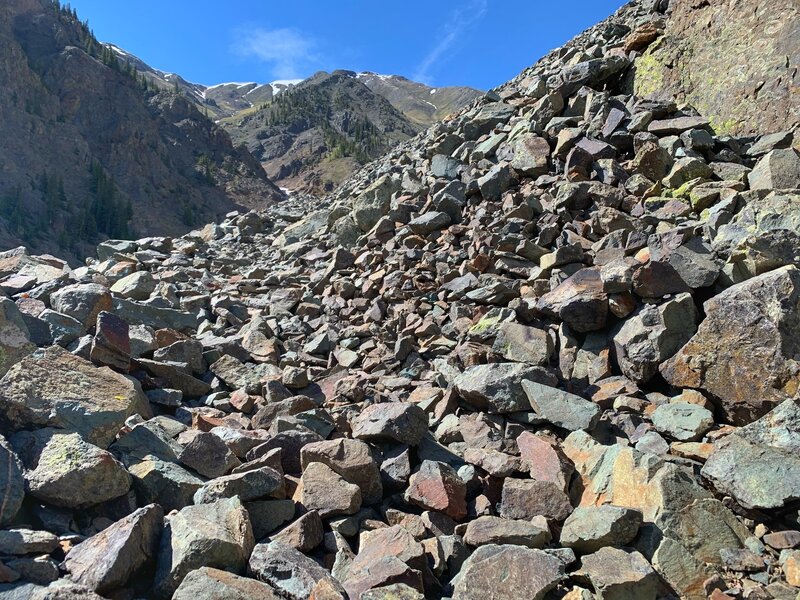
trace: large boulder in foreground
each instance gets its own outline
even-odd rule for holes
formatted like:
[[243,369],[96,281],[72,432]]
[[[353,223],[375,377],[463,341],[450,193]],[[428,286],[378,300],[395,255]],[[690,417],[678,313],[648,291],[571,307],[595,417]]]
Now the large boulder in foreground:
[[163,521],[163,510],[159,505],[152,504],[139,509],[95,535],[78,544],[66,555],[65,566],[73,580],[86,586],[99,593],[106,593],[123,587],[143,567],[155,558],[159,544]]
[[784,400],[795,395],[800,387],[800,364],[794,357],[800,356],[800,339],[796,336],[800,323],[800,270],[790,265],[753,278],[732,287],[707,301],[704,306],[707,315],[693,338],[674,356],[660,367],[661,374],[671,385],[704,390],[718,399],[725,417],[734,424],[744,425],[758,419]]
[[702,469],[702,475],[709,480],[720,494],[730,495],[746,508],[767,509],[781,508],[787,504],[800,498],[800,407],[797,400],[786,400],[771,412],[757,421],[716,442],[714,450]]
[[43,427],[56,427],[78,432],[86,441],[105,449],[113,440],[128,416],[137,413],[149,416],[149,405],[138,383],[106,367],[100,368],[58,346],[53,346],[34,353],[13,366],[0,381],[0,413],[12,431]]
[[558,558],[541,550],[512,545],[490,545],[479,547],[464,564],[454,583],[453,600],[482,600],[486,598],[525,598],[531,600],[540,600],[557,585],[564,575],[564,565]]
[[162,536],[155,578],[154,596],[158,598],[170,598],[186,576],[192,571],[203,566],[218,568],[236,573],[243,572],[255,544],[249,515],[237,496],[206,504],[186,507],[170,518]]

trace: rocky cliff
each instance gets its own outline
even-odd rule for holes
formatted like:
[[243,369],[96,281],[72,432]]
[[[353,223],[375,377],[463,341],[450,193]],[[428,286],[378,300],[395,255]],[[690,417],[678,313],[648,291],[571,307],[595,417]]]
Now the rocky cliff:
[[2,176],[0,180],[0,216],[2,220],[1,240],[6,249],[23,242],[34,248],[73,256],[85,254],[91,243],[108,236],[152,234],[178,234],[236,208],[261,206],[282,196],[247,150],[235,149],[226,133],[209,121],[182,95],[145,89],[128,64],[105,51],[72,12],[46,0],[12,0],[0,6],[0,102],[4,108],[0,129],[2,140]]
[[800,11],[800,4],[794,0],[785,0],[776,2],[731,0],[673,0],[670,4],[670,13],[661,36],[637,59],[631,73],[634,90],[638,95],[690,103],[707,116],[719,134],[753,134],[761,131],[796,128],[800,122]]
[[800,589],[800,159],[791,129],[744,135],[719,134],[696,108],[629,93],[632,70],[670,18],[664,2],[640,1],[626,7],[454,117],[399,145],[320,202],[298,196],[264,212],[233,215],[180,237],[105,241],[85,267],[73,270],[57,259],[17,250],[0,254],[0,463],[0,591],[12,598],[230,598],[368,600],[413,599],[794,599]]

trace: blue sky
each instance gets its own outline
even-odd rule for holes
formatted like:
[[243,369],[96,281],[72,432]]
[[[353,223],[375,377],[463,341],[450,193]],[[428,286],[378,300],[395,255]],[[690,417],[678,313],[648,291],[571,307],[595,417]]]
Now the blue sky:
[[108,0],[71,0],[81,19],[87,19],[99,40],[115,43],[159,69],[180,74],[188,80],[209,85],[226,81],[259,82],[308,76],[319,70],[347,69],[401,75],[436,86],[467,85],[486,90],[508,80],[546,53],[624,5],[624,0],[371,0],[142,0],[124,2]]

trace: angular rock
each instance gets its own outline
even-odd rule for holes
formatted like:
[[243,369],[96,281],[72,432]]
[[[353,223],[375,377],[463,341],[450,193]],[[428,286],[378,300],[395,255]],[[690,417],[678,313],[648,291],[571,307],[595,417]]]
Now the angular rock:
[[107,288],[98,284],[91,283],[87,284],[77,284],[66,286],[50,295],[50,304],[53,310],[71,317],[82,323],[85,328],[93,327],[100,312],[105,311],[111,312],[113,304],[112,296]]
[[547,518],[562,521],[569,516],[573,509],[567,494],[558,484],[548,481],[527,480],[507,478],[503,484],[501,502],[499,506],[499,513],[503,518],[514,519],[531,519],[538,516],[543,516]]
[[384,495],[378,467],[367,444],[358,440],[337,439],[307,444],[301,450],[301,465],[304,470],[312,462],[320,462],[325,464],[349,482],[358,486],[361,490],[363,502],[367,504],[379,503]]
[[281,473],[269,467],[265,466],[247,471],[219,477],[206,483],[196,491],[193,497],[195,504],[211,503],[224,498],[238,497],[243,502],[263,498],[276,494],[283,498],[283,479]]
[[720,493],[731,495],[745,508],[770,509],[780,508],[800,497],[800,459],[797,454],[800,449],[800,408],[795,400],[786,400],[772,411],[757,421],[716,442],[712,453],[704,465],[701,472]]
[[225,475],[241,464],[222,439],[212,433],[199,432],[183,449],[178,458],[182,464],[194,470],[203,476],[211,479]]
[[417,405],[404,402],[390,402],[388,403],[374,404],[363,409],[353,423],[353,437],[359,439],[371,442],[397,442],[409,445],[417,445],[427,430],[428,418],[424,411]]
[[800,272],[795,266],[787,266],[735,285],[707,301],[704,306],[706,317],[691,340],[669,360],[661,365],[660,370],[665,379],[674,386],[700,389],[718,399],[725,417],[735,424],[746,424],[760,417],[800,388],[800,363],[793,358],[800,355],[800,346],[792,332],[800,320]]
[[419,470],[411,475],[408,488],[405,495],[408,501],[423,508],[440,512],[457,521],[462,520],[467,514],[467,506],[466,502],[467,490],[466,483],[461,479],[453,468],[445,463],[428,460],[423,460]]
[[475,547],[491,544],[504,545],[517,545],[532,548],[543,548],[551,539],[550,532],[526,520],[505,519],[489,515],[481,516],[467,524],[464,540],[468,545]]
[[4,375],[12,366],[35,350],[35,346],[31,341],[31,335],[16,304],[8,298],[1,298],[0,303],[0,376]]
[[659,432],[681,441],[695,441],[701,438],[714,424],[713,413],[704,407],[684,402],[669,403],[658,406],[651,416],[654,425]]
[[159,598],[170,598],[186,576],[192,571],[201,567],[212,567],[238,573],[244,570],[255,544],[247,512],[238,498],[234,497],[207,504],[185,507],[169,519],[161,539],[154,585],[154,595]]
[[151,504],[137,510],[95,535],[82,542],[70,550],[65,561],[65,567],[73,580],[99,593],[104,594],[123,587],[144,567],[155,559],[159,546],[163,524],[163,509],[157,505]]
[[594,267],[581,269],[568,278],[557,287],[540,298],[537,303],[537,309],[546,315],[559,318],[566,323],[575,331],[581,333],[602,329],[606,324],[608,313],[608,299],[605,292],[599,269]]
[[573,394],[545,385],[531,381],[524,380],[521,385],[536,416],[557,426],[572,431],[583,429],[593,429],[600,417],[601,411],[598,405]]
[[344,592],[341,587],[326,569],[310,558],[293,548],[282,543],[274,542],[257,544],[250,555],[248,566],[248,575],[268,584],[277,591],[279,597],[291,600],[305,600],[309,598],[316,584],[323,580],[330,583],[334,589]]
[[129,331],[128,323],[111,313],[103,311],[98,314],[90,355],[90,359],[96,364],[108,366],[125,372],[129,371],[131,354]]
[[517,363],[492,363],[485,365],[478,365],[468,368],[454,379],[453,384],[460,396],[474,407],[492,413],[509,413],[530,410],[530,404],[521,384],[526,381],[538,381],[544,383],[555,382],[553,377],[543,369]]
[[48,426],[74,430],[88,441],[104,448],[110,444],[128,417],[138,412],[145,417],[149,416],[149,407],[140,386],[129,379],[106,368],[97,368],[89,362],[56,346],[36,352],[13,366],[0,381],[0,409],[13,430]]
[[52,533],[45,531],[35,531],[27,529],[13,529],[9,530],[0,530],[0,554],[5,555],[22,555],[38,553],[49,554],[59,547],[59,542],[57,537]]
[[548,172],[550,150],[550,146],[544,138],[534,134],[523,134],[514,141],[514,157],[511,163],[512,168],[521,174],[527,177],[535,178]]
[[600,599],[619,599],[654,600],[658,597],[659,587],[658,576],[646,559],[639,552],[607,547],[582,558],[581,570],[590,580]]
[[554,588],[564,578],[564,565],[558,558],[541,550],[511,545],[485,545],[477,549],[465,562],[454,583],[453,600],[483,600],[487,598],[524,598],[532,600],[543,600],[548,592]]
[[236,600],[280,600],[281,596],[271,586],[253,579],[236,575],[226,571],[208,567],[201,567],[188,574],[183,580],[173,595],[171,600],[198,600],[203,599]]
[[5,438],[0,435],[0,527],[12,521],[21,507],[25,494],[25,483],[23,475],[23,466],[16,455],[8,444]]
[[617,327],[613,335],[615,353],[621,372],[627,377],[640,384],[647,383],[656,375],[660,364],[674,355],[682,346],[688,342],[697,330],[698,313],[691,295],[686,292],[660,305],[646,304]]
[[359,486],[349,483],[341,476],[325,464],[318,462],[312,462],[304,469],[301,481],[302,490],[301,501],[306,510],[316,510],[323,517],[354,514],[360,509],[362,497]]
[[800,188],[800,152],[793,148],[786,148],[773,150],[760,159],[748,177],[750,189],[779,189]]
[[583,554],[593,553],[607,546],[627,546],[634,540],[642,523],[642,513],[637,510],[607,505],[576,508],[566,520],[563,526],[560,539],[561,545],[572,548]]
[[26,486],[32,496],[53,505],[68,508],[86,508],[124,495],[131,487],[131,477],[122,465],[110,453],[84,441],[77,433],[69,434],[55,433],[46,440],[36,459],[36,463],[25,474]]

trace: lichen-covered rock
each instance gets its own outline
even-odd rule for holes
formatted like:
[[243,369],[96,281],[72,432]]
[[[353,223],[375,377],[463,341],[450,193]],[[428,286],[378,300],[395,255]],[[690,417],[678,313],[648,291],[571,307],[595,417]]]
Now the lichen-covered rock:
[[763,415],[786,398],[795,395],[800,387],[800,363],[794,358],[800,354],[797,338],[793,333],[800,323],[800,270],[790,265],[735,285],[707,301],[704,306],[706,315],[695,336],[670,359],[661,365],[660,372],[671,385],[700,389],[709,393],[719,401],[726,418],[736,424],[747,424]]
[[149,416],[149,406],[139,384],[107,368],[97,368],[89,362],[72,354],[56,345],[36,352],[13,366],[0,381],[0,409],[13,431],[46,426],[75,430],[90,443],[106,448],[117,434],[127,417],[137,413]]

